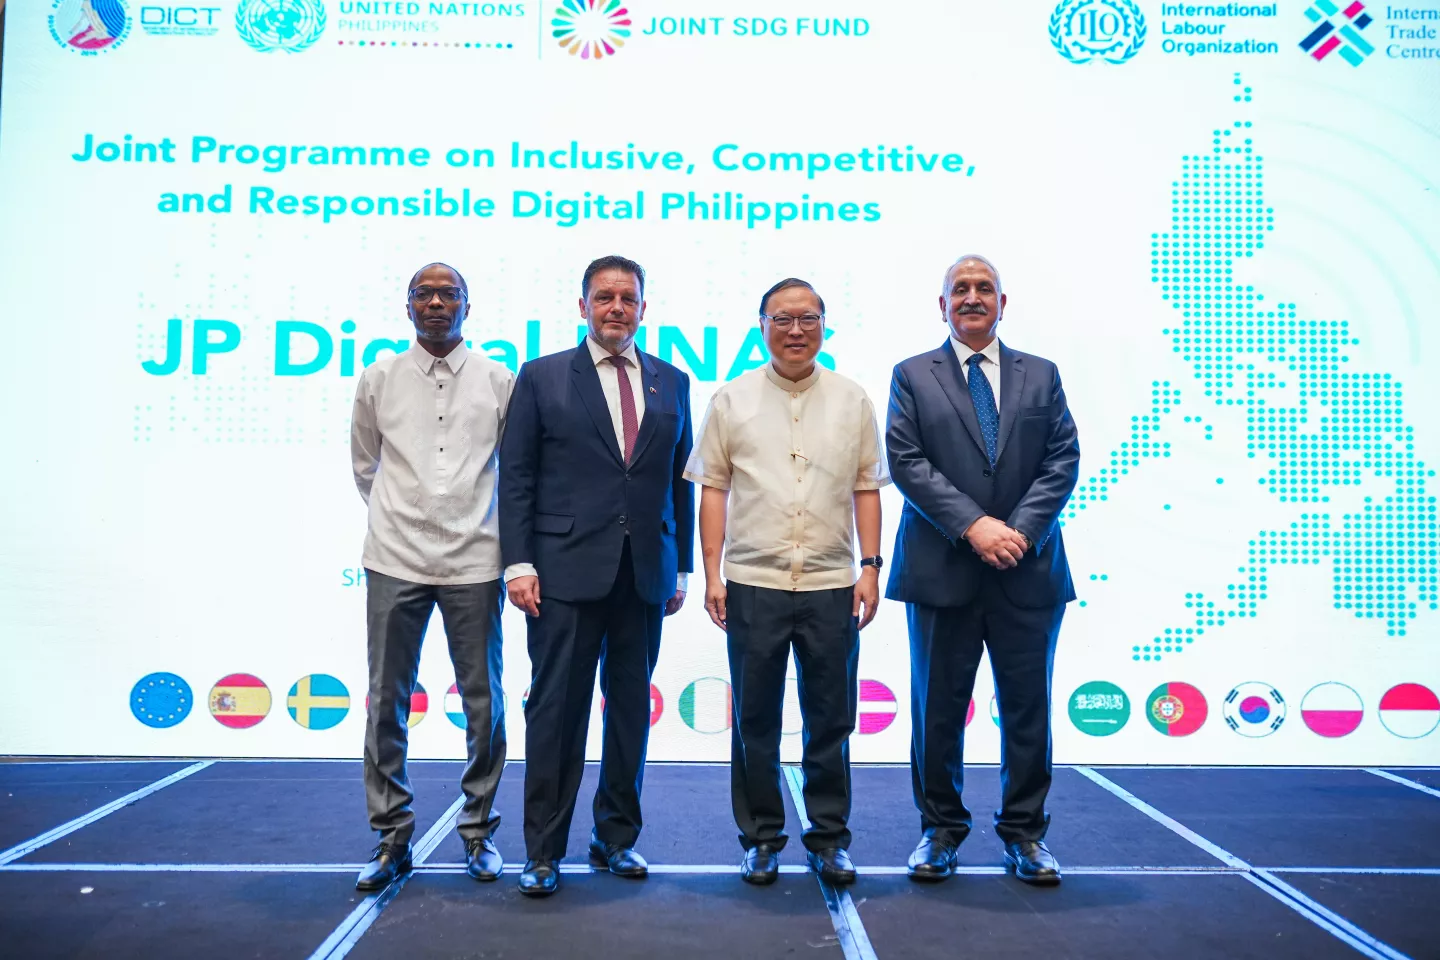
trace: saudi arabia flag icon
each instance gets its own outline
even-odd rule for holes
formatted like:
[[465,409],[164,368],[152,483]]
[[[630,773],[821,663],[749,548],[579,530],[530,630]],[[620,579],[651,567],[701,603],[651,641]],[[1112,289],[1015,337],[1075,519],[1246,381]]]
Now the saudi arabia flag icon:
[[1403,683],[1389,689],[1380,700],[1379,711],[1382,724],[1393,735],[1408,739],[1418,739],[1434,731],[1440,720],[1440,699],[1429,687],[1416,683]]

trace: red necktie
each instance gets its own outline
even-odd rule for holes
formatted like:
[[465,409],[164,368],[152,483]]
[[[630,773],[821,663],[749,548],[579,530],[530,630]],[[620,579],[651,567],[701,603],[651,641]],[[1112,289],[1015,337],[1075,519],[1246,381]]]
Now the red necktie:
[[632,454],[638,430],[638,421],[635,400],[631,390],[626,358],[619,356],[612,356],[607,359],[615,367],[618,379],[624,439],[624,460],[628,464]]

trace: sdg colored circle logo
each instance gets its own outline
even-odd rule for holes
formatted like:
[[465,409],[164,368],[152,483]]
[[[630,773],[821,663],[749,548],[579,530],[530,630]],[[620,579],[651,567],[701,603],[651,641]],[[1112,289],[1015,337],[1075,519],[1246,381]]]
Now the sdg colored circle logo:
[[1384,694],[1379,704],[1379,713],[1382,724],[1392,735],[1407,739],[1419,739],[1433,732],[1440,721],[1440,699],[1429,687],[1416,683],[1403,683],[1393,687]]
[[272,701],[269,689],[260,679],[250,674],[238,673],[224,676],[213,686],[208,699],[209,711],[220,724],[233,729],[244,729],[252,727],[264,720],[270,710]]
[[183,721],[189,714],[193,706],[193,694],[187,682],[173,673],[156,672],[141,678],[134,686],[130,694],[130,709],[137,720],[149,727],[162,729],[172,727]]
[[1235,732],[1247,738],[1260,738],[1269,736],[1281,727],[1287,714],[1287,704],[1278,691],[1268,684],[1261,682],[1246,682],[1238,685],[1228,693],[1222,705],[1222,712],[1226,725]]
[[1130,702],[1124,691],[1114,684],[1104,681],[1093,681],[1082,685],[1070,696],[1068,703],[1068,712],[1072,724],[1083,733],[1093,736],[1110,736],[1122,729],[1128,721],[1130,713]]
[[1357,692],[1347,685],[1337,682],[1325,682],[1312,687],[1303,697],[1301,705],[1301,719],[1312,732],[1327,738],[1340,738],[1348,735],[1358,728],[1363,718],[1363,702]]
[[301,678],[288,691],[286,705],[288,713],[297,724],[307,729],[322,730],[333,728],[341,722],[348,713],[350,705],[348,690],[342,682],[333,676],[322,674],[312,674]]
[[1152,726],[1161,733],[1173,737],[1187,736],[1200,729],[1208,715],[1208,705],[1202,693],[1195,686],[1182,682],[1170,682],[1161,685],[1152,691],[1147,701],[1146,716]]
[[678,702],[678,710],[682,720],[690,729],[703,734],[718,734],[730,729],[733,721],[732,710],[732,688],[728,682],[719,677],[704,677],[692,682],[683,690]]

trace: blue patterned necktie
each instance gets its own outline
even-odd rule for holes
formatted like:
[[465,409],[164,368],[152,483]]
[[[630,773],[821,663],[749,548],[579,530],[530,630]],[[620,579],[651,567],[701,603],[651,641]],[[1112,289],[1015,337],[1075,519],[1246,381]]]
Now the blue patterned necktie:
[[968,384],[972,400],[982,433],[988,459],[992,468],[996,465],[998,440],[998,410],[993,392],[987,377],[981,368],[984,357],[978,353],[971,356],[967,362],[970,368]]

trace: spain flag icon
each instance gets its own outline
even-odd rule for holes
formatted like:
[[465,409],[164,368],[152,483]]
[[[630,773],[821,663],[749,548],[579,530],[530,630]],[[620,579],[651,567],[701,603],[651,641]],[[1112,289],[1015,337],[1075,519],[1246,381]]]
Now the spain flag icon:
[[291,718],[304,728],[316,730],[329,729],[339,724],[348,713],[350,702],[348,690],[343,683],[333,676],[322,674],[312,674],[301,678],[288,691],[286,705]]
[[242,729],[256,726],[268,715],[272,700],[268,687],[258,678],[250,674],[236,673],[222,678],[213,686],[208,699],[209,711],[219,723],[233,729]]

